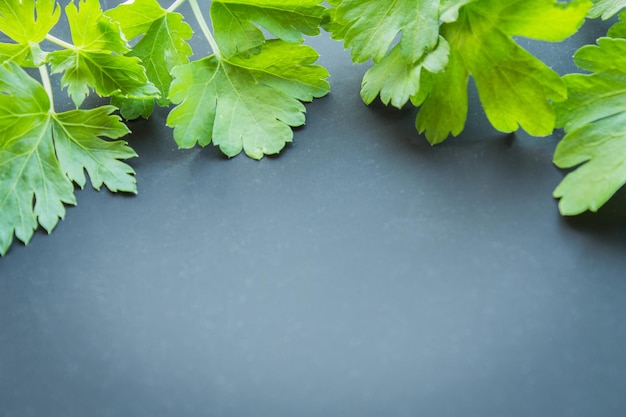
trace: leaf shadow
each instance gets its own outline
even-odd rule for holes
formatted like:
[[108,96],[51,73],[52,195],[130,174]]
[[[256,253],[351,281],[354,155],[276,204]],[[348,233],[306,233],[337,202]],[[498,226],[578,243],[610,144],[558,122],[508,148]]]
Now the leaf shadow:
[[608,202],[595,213],[588,211],[576,216],[563,217],[563,221],[566,226],[580,233],[591,236],[600,240],[608,241],[626,247],[626,187],[622,187]]

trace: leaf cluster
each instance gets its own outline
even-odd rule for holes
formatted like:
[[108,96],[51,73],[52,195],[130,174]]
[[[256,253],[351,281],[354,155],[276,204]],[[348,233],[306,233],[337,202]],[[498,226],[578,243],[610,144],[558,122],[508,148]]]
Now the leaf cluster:
[[597,211],[626,181],[626,67],[624,60],[626,53],[626,11],[620,15],[620,19],[598,43],[581,48],[574,57],[575,63],[589,74],[570,74],[562,77],[515,42],[516,36],[557,43],[575,33],[586,17],[608,19],[626,7],[625,0],[574,0],[566,2],[551,0],[331,0],[326,27],[335,39],[343,40],[355,62],[374,61],[362,81],[361,97],[367,105],[378,98],[384,103],[400,108],[410,102],[419,108],[416,120],[416,130],[424,133],[429,143],[436,144],[463,131],[467,116],[467,91],[469,77],[473,77],[485,114],[495,129],[511,133],[520,127],[533,136],[547,136],[558,126],[567,132],[555,151],[554,162],[560,168],[573,169],[554,191],[554,197],[560,199],[559,210],[564,215],[576,215],[588,210]]
[[329,29],[335,39],[343,39],[346,47],[351,48],[353,60],[360,63],[370,59],[375,63],[364,76],[361,93],[363,100],[369,104],[378,97],[385,103],[401,108],[409,102],[420,107],[415,126],[433,144],[440,143],[451,134],[456,136],[463,130],[467,116],[469,76],[473,77],[487,117],[495,128],[504,132],[513,132],[520,127],[535,136],[544,136],[553,132],[556,117],[551,104],[566,99],[566,86],[557,73],[516,43],[514,36],[554,42],[562,40],[573,34],[583,22],[592,4],[589,0],[574,0],[565,4],[552,0],[398,0],[393,1],[373,0],[333,0]]
[[[326,69],[315,64],[318,54],[313,48],[303,45],[303,35],[317,35],[325,8],[319,0],[217,0],[210,3],[211,31],[197,0],[178,0],[166,9],[155,0],[135,0],[103,12],[98,0],[74,0],[63,8],[71,34],[71,40],[62,40],[52,34],[62,12],[55,0],[6,0],[0,3],[0,31],[8,41],[0,43],[0,212],[0,254],[6,253],[14,237],[27,244],[39,225],[50,232],[64,216],[66,204],[75,204],[74,185],[85,186],[87,173],[94,188],[99,189],[104,183],[110,191],[137,193],[133,169],[122,160],[137,156],[125,141],[118,140],[130,131],[114,113],[117,109],[125,119],[150,116],[155,105],[172,107],[167,123],[174,128],[174,138],[181,148],[212,143],[230,157],[242,152],[255,159],[279,152],[293,137],[292,127],[304,124],[304,103],[329,92]],[[213,53],[191,61],[193,52],[188,42],[195,33],[176,10],[186,2],[190,6]],[[59,112],[55,108],[50,74],[59,74],[61,87],[73,101],[75,108]],[[111,99],[111,105],[87,109],[80,108],[91,92]],[[23,68],[39,68],[40,78],[34,78]]]
[[[50,232],[65,215],[65,205],[76,204],[74,186],[84,187],[88,176],[93,187],[136,194],[134,170],[124,161],[137,155],[121,138],[130,132],[115,111],[126,119],[149,118],[156,106],[170,108],[167,123],[179,148],[214,145],[230,158],[242,152],[254,159],[280,152],[293,138],[292,128],[305,124],[305,103],[329,93],[328,70],[316,64],[319,54],[304,43],[304,37],[318,35],[322,26],[349,49],[354,63],[372,62],[362,81],[361,97],[367,105],[377,99],[399,108],[409,105],[417,107],[416,128],[433,145],[463,131],[468,114],[468,83],[473,78],[487,118],[498,131],[511,132],[521,128],[533,136],[547,136],[558,126],[567,132],[555,153],[554,163],[561,168],[575,168],[554,191],[564,216],[599,209],[626,181],[626,76],[623,59],[626,54],[626,23],[620,21],[596,44],[579,49],[574,62],[589,74],[559,75],[517,43],[518,36],[557,43],[575,33],[587,17],[608,18],[626,7],[626,0],[328,0],[326,8],[321,0],[216,0],[200,3],[196,0],[176,0],[167,8],[156,0],[133,0],[103,12],[98,0],[71,0],[63,9],[53,0],[3,0],[0,4],[0,176],[0,255],[8,251],[14,236],[26,244],[39,226]],[[75,108],[56,110],[49,74],[59,77],[61,90],[71,98]],[[189,40],[202,34],[212,52],[206,56],[195,55]],[[66,17],[72,39],[63,40],[53,35],[62,13]],[[110,98],[110,105],[81,109],[91,93]],[[182,6],[190,8],[201,32],[196,35],[180,11]]]
[[[555,106],[558,117],[558,126],[564,128],[566,134],[557,146],[554,157],[554,162],[558,167],[566,169],[573,168],[554,191],[554,197],[559,198],[559,209],[563,215],[576,215],[588,210],[595,212],[615,194],[626,182],[626,21],[626,12],[621,12],[619,21],[610,28],[607,36],[597,40],[597,44],[584,46],[577,51],[574,57],[575,63],[588,73],[582,74],[569,74],[562,77],[570,93],[567,100]],[[602,1],[595,4],[593,12],[606,18],[626,6],[626,1]]]
[[[315,64],[318,54],[313,48],[303,45],[303,35],[317,35],[324,10],[319,0],[214,0],[209,11],[214,33],[210,32],[195,0],[189,2],[214,53],[208,56],[190,62],[192,51],[187,41],[193,33],[181,14],[162,8],[156,0],[137,0],[131,3],[123,3],[106,14],[119,23],[126,38],[138,41],[129,55],[140,58],[146,65],[148,77],[159,89],[158,105],[165,106],[175,103],[166,123],[174,129],[174,138],[179,147],[185,148],[212,143],[220,148],[227,156],[232,157],[243,151],[252,158],[259,159],[268,154],[277,154],[294,137],[291,128],[305,123],[303,102],[328,94],[327,70]],[[154,100],[119,99],[114,101],[126,118],[148,117],[152,110]],[[268,39],[261,28],[265,29],[272,37]]]
[[[0,31],[10,40],[0,44],[0,149],[0,254],[4,254],[10,246],[14,235],[26,244],[40,224],[49,233],[65,215],[65,204],[75,204],[74,185],[82,187],[86,184],[85,171],[89,176],[93,187],[98,189],[104,184],[110,191],[137,192],[133,169],[123,161],[137,155],[120,139],[129,132],[118,116],[111,115],[117,109],[112,106],[78,109],[91,89],[105,96],[144,97],[157,93],[137,59],[123,56],[128,50],[118,25],[102,14],[97,0],[85,0],[67,5],[64,10],[70,26],[72,43],[63,41],[50,34],[60,18],[61,8],[51,0],[6,0],[0,3]],[[61,83],[78,108],[59,112],[55,110],[49,76],[50,72],[61,74]],[[38,68],[42,80],[35,80],[23,68]]]

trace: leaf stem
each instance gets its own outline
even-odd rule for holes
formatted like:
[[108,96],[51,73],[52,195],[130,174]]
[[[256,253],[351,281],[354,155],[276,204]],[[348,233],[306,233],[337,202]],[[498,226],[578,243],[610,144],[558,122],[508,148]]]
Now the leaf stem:
[[50,104],[50,113],[55,113],[54,105],[54,101],[52,89],[49,74],[46,65],[40,65],[39,68],[41,79],[43,86],[48,96]]
[[219,48],[215,39],[212,34],[196,0],[188,0],[192,8],[194,14],[204,35],[207,39],[214,53],[219,60],[222,57]]
[[64,48],[73,50],[76,49],[76,46],[62,40],[50,34],[47,34],[45,38],[47,40],[55,44]]
[[173,4],[166,9],[167,12],[173,12],[179,8],[177,7],[179,7],[187,1],[188,0],[176,0]]

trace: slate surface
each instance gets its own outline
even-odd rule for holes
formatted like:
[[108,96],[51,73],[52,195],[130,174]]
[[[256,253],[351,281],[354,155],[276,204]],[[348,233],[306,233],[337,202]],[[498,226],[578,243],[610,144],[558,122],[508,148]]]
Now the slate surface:
[[[164,122],[168,111],[158,111],[150,121],[133,122],[131,142],[141,157],[133,161],[141,194],[130,198],[87,189],[77,192],[78,202],[50,237],[38,232],[28,248],[18,243],[0,262],[0,417],[201,417],[271,417],[490,416],[619,417],[626,415],[626,228],[623,193],[601,213],[568,220],[559,217],[551,192],[564,174],[550,164],[560,132],[547,139],[497,133],[489,126],[473,92],[468,125],[462,136],[432,149],[413,129],[415,110],[389,110],[380,105],[365,108],[357,94],[365,66],[353,66],[342,46],[324,35],[310,40],[331,72],[332,94],[307,106],[308,124],[296,132],[294,143],[279,156],[257,162],[241,156],[228,161],[213,148],[178,151]],[[523,43],[562,73],[573,69],[570,57],[577,48],[605,32],[608,23],[590,22],[566,44]],[[207,49],[199,38],[193,46],[201,54]]]

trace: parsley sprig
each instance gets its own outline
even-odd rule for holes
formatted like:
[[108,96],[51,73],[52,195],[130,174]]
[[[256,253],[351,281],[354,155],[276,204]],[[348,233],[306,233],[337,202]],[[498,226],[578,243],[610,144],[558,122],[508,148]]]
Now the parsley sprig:
[[[88,178],[95,189],[137,193],[133,168],[124,161],[138,156],[122,138],[130,132],[118,114],[126,119],[149,118],[156,105],[170,108],[167,125],[173,128],[174,141],[182,148],[214,144],[230,158],[242,152],[254,159],[280,152],[293,138],[292,128],[305,123],[305,103],[329,93],[328,70],[316,64],[318,52],[304,44],[304,36],[318,35],[321,25],[350,49],[354,63],[373,61],[362,82],[361,96],[367,105],[379,97],[382,102],[401,108],[410,102],[419,109],[415,126],[433,145],[462,132],[467,116],[469,77],[473,77],[487,117],[495,129],[509,133],[521,128],[535,136],[549,135],[557,125],[567,133],[555,152],[554,163],[563,168],[575,168],[555,190],[562,215],[598,210],[626,181],[624,73],[623,58],[626,54],[626,14],[597,45],[584,46],[576,53],[575,62],[590,74],[559,75],[516,43],[516,36],[555,42],[571,36],[588,17],[609,18],[626,7],[626,0],[329,0],[327,9],[320,0],[174,0],[168,7],[155,0],[133,0],[103,12],[99,0],[72,0],[63,9],[53,0],[4,0],[0,2],[0,149],[0,254],[5,255],[15,237],[27,244],[39,226],[50,233],[64,216],[66,205],[76,204],[74,186],[85,187]],[[186,3],[212,53],[197,57],[188,42],[196,35],[179,10]],[[66,16],[72,39],[61,39],[52,33],[63,12]],[[91,93],[110,98],[110,105],[82,108]],[[66,92],[75,108],[57,109],[54,95]],[[60,76],[60,88],[52,89],[51,74]]]
[[[58,38],[50,33],[59,20],[61,9],[54,0],[4,0],[0,5],[0,31],[10,40],[0,44],[0,251],[4,255],[15,237],[27,244],[39,225],[50,233],[65,214],[65,204],[76,204],[74,185],[85,186],[87,173],[94,188],[98,189],[104,184],[110,191],[137,192],[133,169],[123,161],[137,155],[121,138],[130,132],[114,112],[119,109],[123,118],[149,117],[155,105],[173,106],[166,123],[174,129],[174,138],[181,148],[213,143],[230,157],[242,152],[255,159],[278,152],[293,139],[292,127],[304,124],[304,103],[329,93],[328,70],[315,64],[318,54],[313,48],[303,45],[303,35],[318,35],[324,8],[319,0],[253,0],[221,1],[175,0],[167,9],[154,0],[128,1],[104,13],[98,0],[74,0],[64,8],[71,34],[71,41]],[[188,2],[203,34],[212,49],[212,55],[191,60],[193,52],[187,41],[195,34],[177,9]],[[63,111],[56,110],[49,74],[60,74],[61,87],[71,98],[76,108]],[[111,105],[87,109],[80,109],[91,92],[111,99]],[[23,68],[39,68],[38,81]],[[210,5],[210,26],[201,7]]]

